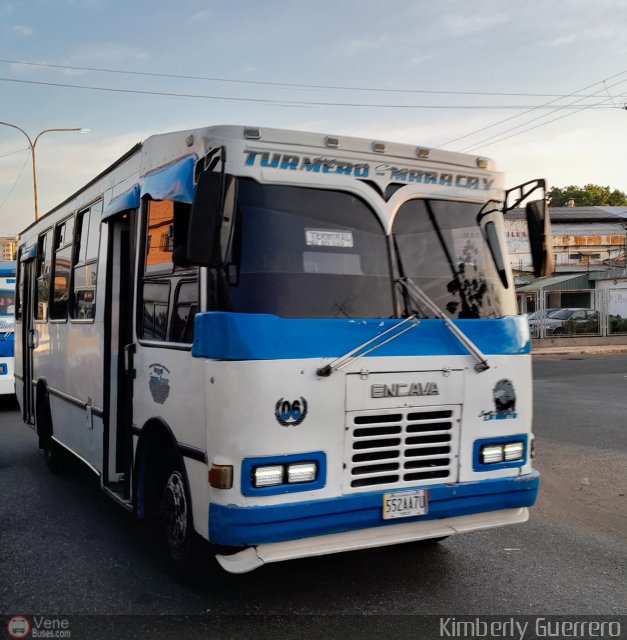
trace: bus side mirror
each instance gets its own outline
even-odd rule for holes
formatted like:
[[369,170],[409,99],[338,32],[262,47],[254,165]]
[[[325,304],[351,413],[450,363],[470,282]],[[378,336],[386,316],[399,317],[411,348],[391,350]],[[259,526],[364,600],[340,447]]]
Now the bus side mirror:
[[222,266],[226,258],[226,253],[231,240],[233,218],[235,209],[236,189],[236,179],[221,172],[205,171],[199,175],[190,215],[187,245],[187,260],[190,265],[202,266],[213,268]]
[[219,242],[222,219],[223,189],[224,175],[217,172],[204,171],[199,176],[190,215],[187,243],[187,260],[190,265],[210,267],[216,267],[220,265],[220,259]]
[[546,205],[546,201],[543,199],[528,203],[526,207],[526,215],[530,247],[534,273],[535,277],[539,277],[551,274],[554,270],[554,257],[552,236],[550,218],[547,211]]

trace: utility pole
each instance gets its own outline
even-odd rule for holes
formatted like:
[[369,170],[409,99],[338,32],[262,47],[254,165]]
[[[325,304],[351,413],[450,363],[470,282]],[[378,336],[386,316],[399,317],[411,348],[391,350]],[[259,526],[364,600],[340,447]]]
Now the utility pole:
[[0,125],[7,126],[18,130],[25,136],[28,142],[31,154],[32,162],[33,183],[34,197],[34,206],[35,220],[38,220],[38,200],[37,185],[36,164],[35,147],[40,137],[46,133],[53,132],[77,132],[86,133],[89,129],[77,128],[54,128],[46,129],[40,132],[32,139],[26,131],[14,124],[7,122],[0,121]]

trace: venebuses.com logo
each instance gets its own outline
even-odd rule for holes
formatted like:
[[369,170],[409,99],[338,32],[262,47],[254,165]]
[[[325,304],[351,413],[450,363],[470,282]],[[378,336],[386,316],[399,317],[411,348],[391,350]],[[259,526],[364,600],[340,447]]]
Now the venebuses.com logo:
[[20,639],[25,638],[29,635],[31,628],[29,620],[22,616],[12,616],[7,623],[7,629],[8,633],[11,638]]
[[31,639],[67,639],[72,637],[69,619],[61,617],[39,616],[32,616],[30,619],[24,616],[16,615],[8,619],[7,626],[8,637],[16,640],[28,638]]

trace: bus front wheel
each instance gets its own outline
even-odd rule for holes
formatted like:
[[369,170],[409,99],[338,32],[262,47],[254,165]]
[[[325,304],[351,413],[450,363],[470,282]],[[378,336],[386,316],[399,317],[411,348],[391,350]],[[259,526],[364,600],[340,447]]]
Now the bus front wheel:
[[185,582],[195,584],[202,581],[208,553],[204,547],[202,538],[194,530],[189,488],[186,481],[184,472],[179,463],[172,463],[166,473],[162,490],[159,509],[162,528],[169,556],[175,573],[179,579]]

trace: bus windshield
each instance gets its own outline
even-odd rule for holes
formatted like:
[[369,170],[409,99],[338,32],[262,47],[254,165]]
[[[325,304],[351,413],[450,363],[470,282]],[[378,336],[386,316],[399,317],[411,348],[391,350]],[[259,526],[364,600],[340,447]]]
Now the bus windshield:
[[403,275],[410,279],[422,290],[449,316],[460,318],[500,317],[505,315],[505,291],[482,230],[477,223],[477,215],[482,205],[469,203],[441,200],[418,199],[408,201],[401,205],[394,220],[393,231],[396,246],[399,253],[399,266],[404,271]]
[[346,192],[279,185],[262,185],[251,179],[240,179],[238,186],[237,210],[231,260],[235,268],[230,270],[225,283],[227,301],[225,305],[231,311],[247,313],[268,313],[286,317],[331,318],[386,318],[394,315],[393,292],[388,248],[385,233],[374,211],[361,199]]

